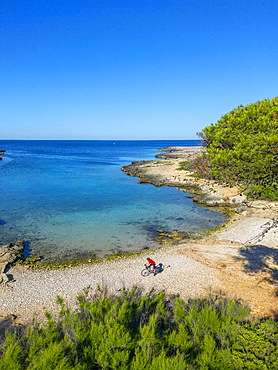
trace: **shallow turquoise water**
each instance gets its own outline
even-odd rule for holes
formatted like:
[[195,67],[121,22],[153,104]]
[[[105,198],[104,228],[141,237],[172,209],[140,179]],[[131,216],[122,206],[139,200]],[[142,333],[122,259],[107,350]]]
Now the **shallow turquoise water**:
[[185,193],[170,187],[157,188],[147,184],[138,184],[138,179],[127,176],[120,168],[134,160],[153,159],[159,148],[175,145],[197,145],[198,141],[19,141],[0,141],[0,149],[7,149],[0,166],[1,185],[0,204],[0,243],[22,239],[28,242],[30,255],[41,254],[45,259],[74,258],[86,254],[90,255],[95,254],[101,256],[120,251],[136,251],[146,247],[153,247],[157,229],[174,230],[196,232],[217,226],[226,219],[222,214],[193,205],[192,200],[187,198]]

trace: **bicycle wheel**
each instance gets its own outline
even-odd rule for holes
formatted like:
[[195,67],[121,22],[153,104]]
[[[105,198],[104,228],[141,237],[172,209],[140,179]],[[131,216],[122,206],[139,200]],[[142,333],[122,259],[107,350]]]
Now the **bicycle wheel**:
[[148,269],[144,269],[141,271],[141,275],[144,277],[149,276],[150,272]]

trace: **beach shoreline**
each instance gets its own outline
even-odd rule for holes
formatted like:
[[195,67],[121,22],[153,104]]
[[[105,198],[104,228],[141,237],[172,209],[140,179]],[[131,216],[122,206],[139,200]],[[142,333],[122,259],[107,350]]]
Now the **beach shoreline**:
[[[166,149],[156,160],[135,162],[123,169],[128,175],[137,176],[140,183],[151,183],[157,186],[173,186],[190,193],[196,203],[208,206],[233,207],[234,213],[230,220],[217,231],[194,239],[182,240],[173,246],[164,245],[158,250],[142,252],[141,254],[98,263],[55,270],[29,270],[21,266],[12,266],[7,273],[11,281],[5,285],[0,284],[0,326],[5,324],[18,325],[30,322],[34,316],[40,321],[44,321],[44,311],[58,312],[59,308],[56,303],[57,296],[61,296],[70,307],[76,307],[76,298],[88,285],[93,290],[100,286],[115,294],[124,289],[129,289],[136,285],[147,291],[154,288],[158,291],[165,290],[167,294],[178,294],[185,299],[219,293],[231,298],[237,298],[250,307],[252,315],[256,317],[273,317],[278,314],[278,234],[277,225],[271,226],[271,222],[278,218],[278,202],[255,201],[250,203],[237,189],[193,177],[192,172],[178,170],[180,162],[197,155],[203,147],[176,147]],[[144,278],[140,273],[149,254],[158,263],[162,263],[165,267],[162,273]]]

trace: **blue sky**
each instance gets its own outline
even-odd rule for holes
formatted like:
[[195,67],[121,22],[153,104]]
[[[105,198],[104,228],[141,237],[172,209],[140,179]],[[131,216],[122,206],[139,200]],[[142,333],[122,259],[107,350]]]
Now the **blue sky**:
[[208,124],[217,122],[222,115],[240,104],[246,104],[278,95],[278,2],[274,0],[129,0],[0,0],[0,138],[5,139],[191,139]]

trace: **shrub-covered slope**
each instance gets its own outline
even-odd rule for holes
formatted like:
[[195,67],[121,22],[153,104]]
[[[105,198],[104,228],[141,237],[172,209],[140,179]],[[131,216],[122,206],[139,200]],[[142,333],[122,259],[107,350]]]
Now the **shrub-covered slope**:
[[244,106],[241,105],[230,112],[222,116],[220,120],[215,124],[205,127],[199,135],[203,140],[207,148],[206,153],[200,161],[199,170],[201,174],[222,182],[226,182],[233,185],[240,185],[245,192],[250,196],[255,198],[278,199],[278,97],[271,100],[268,99]]
[[61,299],[59,299],[61,306],[60,319],[55,322],[49,314],[47,326],[35,324],[20,334],[7,334],[0,349],[0,370],[19,369],[59,370],[119,369],[143,370],[162,369],[181,370],[192,369],[278,369],[278,327],[274,320],[265,320],[254,322],[248,320],[248,310],[235,301],[220,298],[196,299],[185,302],[179,298],[169,298],[163,293],[151,292],[143,297],[136,288],[131,291],[123,291],[120,297],[108,296],[99,290],[94,297],[84,296],[79,297],[79,308],[76,313],[65,307]]

